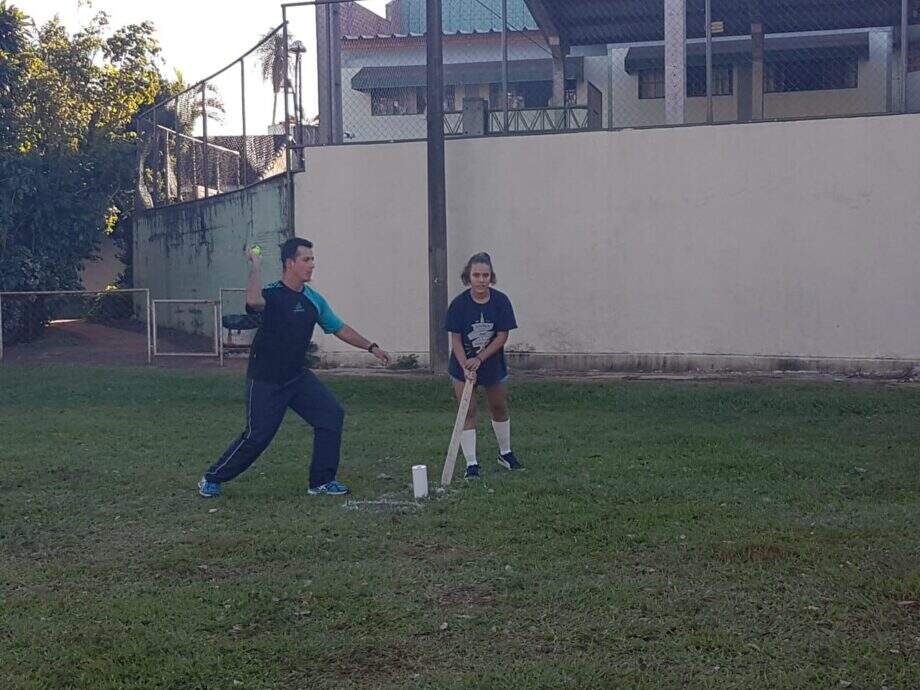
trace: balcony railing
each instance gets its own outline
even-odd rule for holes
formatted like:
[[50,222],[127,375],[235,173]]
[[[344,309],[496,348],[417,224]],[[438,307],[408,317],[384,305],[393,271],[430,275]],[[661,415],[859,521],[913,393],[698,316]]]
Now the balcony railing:
[[[560,132],[573,131],[579,131],[588,129],[588,108],[584,106],[568,106],[564,107],[528,108],[508,110],[508,133]],[[490,133],[496,134],[504,133],[504,115],[502,111],[490,111]]]
[[[528,108],[508,109],[508,133],[549,133],[573,131],[584,131],[590,129],[589,110],[587,106],[568,106],[562,107]],[[450,111],[444,113],[444,128],[445,136],[462,136],[466,133],[463,128],[463,111]],[[503,110],[490,110],[488,120],[488,135],[505,134]]]
[[462,111],[444,111],[444,132],[445,136],[453,136],[462,135],[463,133]]

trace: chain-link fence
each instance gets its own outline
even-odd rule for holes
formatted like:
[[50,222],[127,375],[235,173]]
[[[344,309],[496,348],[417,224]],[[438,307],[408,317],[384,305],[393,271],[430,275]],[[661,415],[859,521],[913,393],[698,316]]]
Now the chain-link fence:
[[[583,58],[563,56],[569,76],[556,75],[560,88],[553,92],[554,67],[553,52],[525,0],[443,0],[442,5],[443,94],[444,130],[447,137],[492,135],[601,128],[600,91],[590,95],[583,74]],[[426,138],[430,101],[427,82],[426,0],[394,0],[390,2],[345,2],[292,7],[287,14],[292,27],[306,24],[315,15],[318,54],[315,90],[309,93],[317,102],[320,144],[402,141]],[[331,122],[328,128],[323,124],[325,115]]]
[[292,114],[284,106],[285,91],[290,92],[290,82],[285,80],[284,27],[280,26],[268,31],[256,46],[219,72],[148,109],[137,119],[140,138],[139,191],[143,203],[150,207],[195,200],[239,189],[287,170],[285,120],[289,122],[288,131],[294,133]]
[[[673,125],[842,116],[920,111],[920,0],[759,0],[620,0],[606,3],[558,0],[441,0],[442,18],[444,133],[449,137],[530,134]],[[426,0],[319,1],[282,4],[282,25],[268,32],[255,47],[215,75],[148,110],[140,119],[142,198],[151,206],[197,199],[240,188],[289,169],[304,169],[304,150],[312,146],[425,139],[431,107],[428,89]]]
[[[442,0],[444,130],[447,137],[559,132],[653,126],[876,114],[920,110],[920,0],[843,0],[818,3],[808,0],[621,0],[605,3],[557,0]],[[317,144],[424,139],[430,100],[427,87],[425,0],[394,0],[390,2],[346,2],[289,9],[292,24],[300,13],[317,17],[319,58],[314,92],[320,119],[330,118],[329,129],[320,128]]]

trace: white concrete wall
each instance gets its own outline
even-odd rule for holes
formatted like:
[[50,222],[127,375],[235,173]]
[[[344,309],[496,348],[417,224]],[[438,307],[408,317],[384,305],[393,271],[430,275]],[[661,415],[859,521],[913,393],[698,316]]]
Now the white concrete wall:
[[[338,314],[361,332],[394,352],[427,352],[427,237],[426,144],[419,142],[318,148],[310,151],[310,173],[295,175],[295,235],[313,240],[317,263],[313,285],[325,296]],[[348,351],[348,347],[333,337],[317,335],[316,341],[325,349]]]
[[[839,358],[920,358],[920,285],[915,262],[920,253],[920,116],[879,117],[456,141],[447,142],[450,295],[460,291],[458,273],[469,254],[484,250],[493,254],[501,288],[513,298],[521,328],[512,336],[512,344],[548,353],[705,353],[722,355]],[[296,231],[317,241],[317,284],[347,321],[394,352],[427,352],[427,289],[425,143],[326,148],[312,152],[310,172],[296,177]],[[322,347],[345,350],[337,340],[325,338]]]

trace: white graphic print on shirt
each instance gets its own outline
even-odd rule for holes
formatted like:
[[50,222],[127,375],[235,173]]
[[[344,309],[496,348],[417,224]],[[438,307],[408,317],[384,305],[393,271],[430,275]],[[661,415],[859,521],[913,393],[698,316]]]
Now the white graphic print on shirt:
[[477,353],[481,352],[486,348],[493,338],[494,334],[494,324],[490,322],[486,322],[484,318],[484,314],[480,314],[480,321],[472,324],[471,329],[467,337],[470,343]]

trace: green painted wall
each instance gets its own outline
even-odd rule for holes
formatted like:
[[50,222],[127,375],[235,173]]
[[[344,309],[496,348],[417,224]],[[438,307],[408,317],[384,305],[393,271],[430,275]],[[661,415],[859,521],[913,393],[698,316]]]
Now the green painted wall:
[[[244,252],[247,245],[257,243],[263,247],[264,281],[274,280],[280,272],[280,245],[286,238],[285,222],[288,202],[284,177],[280,176],[242,190],[204,200],[144,211],[139,215],[134,232],[134,286],[150,288],[152,299],[218,299],[220,288],[242,288],[246,285],[248,266]],[[213,314],[207,305],[161,305],[158,309],[158,326],[177,328],[187,332],[213,336]],[[240,313],[244,301],[241,293],[232,293],[225,296],[224,313]]]

